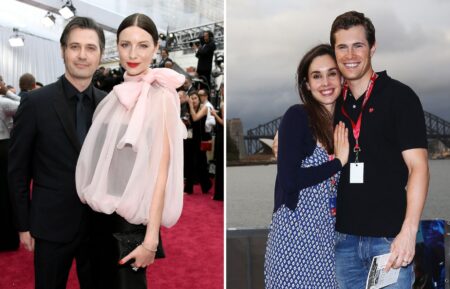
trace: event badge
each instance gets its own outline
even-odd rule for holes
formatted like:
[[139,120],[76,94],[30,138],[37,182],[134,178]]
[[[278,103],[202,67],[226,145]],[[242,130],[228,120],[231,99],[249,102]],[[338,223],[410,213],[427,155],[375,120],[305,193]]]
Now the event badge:
[[350,183],[363,183],[364,181],[364,163],[360,162],[356,162],[358,163],[350,163]]
[[336,216],[336,197],[331,197],[329,198],[330,202],[330,213],[332,217]]
[[[361,128],[362,117],[364,109],[369,99],[376,80],[378,76],[375,72],[373,72],[366,91],[363,101],[361,109],[357,118],[356,122],[349,116],[345,109],[344,105],[341,106],[341,111],[344,116],[350,121],[352,128],[353,136],[355,140],[355,145],[353,151],[355,154],[355,162],[350,164],[350,183],[356,184],[360,184],[364,183],[364,163],[359,161],[359,153],[361,152],[361,148],[359,144],[359,139]],[[343,93],[344,103],[347,97],[348,87],[348,83],[346,82],[343,89]]]

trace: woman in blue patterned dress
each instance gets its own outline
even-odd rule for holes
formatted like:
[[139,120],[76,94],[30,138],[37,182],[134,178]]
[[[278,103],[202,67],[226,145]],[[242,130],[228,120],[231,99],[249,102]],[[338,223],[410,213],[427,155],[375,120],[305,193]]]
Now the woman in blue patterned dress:
[[340,169],[347,163],[349,150],[347,137],[349,132],[342,123],[337,124],[333,134],[333,120],[335,103],[341,92],[341,77],[335,61],[333,49],[328,45],[319,45],[310,50],[302,59],[297,70],[298,89],[303,105],[297,104],[288,109],[281,122],[278,135],[278,168],[275,189],[275,206],[267,244],[265,260],[265,279],[266,289],[281,288],[285,289],[292,288],[319,288],[330,289],[337,288],[335,273],[334,246],[335,202],[337,183]]

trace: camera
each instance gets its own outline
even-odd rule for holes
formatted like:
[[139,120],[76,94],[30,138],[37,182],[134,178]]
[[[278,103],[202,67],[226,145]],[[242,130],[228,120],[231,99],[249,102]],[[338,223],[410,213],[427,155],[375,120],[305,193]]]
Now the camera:
[[191,48],[195,45],[194,44],[197,46],[200,46],[201,44],[201,39],[191,39],[193,40],[189,40],[189,45]]

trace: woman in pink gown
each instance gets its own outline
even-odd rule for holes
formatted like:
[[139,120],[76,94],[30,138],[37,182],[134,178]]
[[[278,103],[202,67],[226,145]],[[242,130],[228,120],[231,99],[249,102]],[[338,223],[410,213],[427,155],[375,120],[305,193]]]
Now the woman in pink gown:
[[[180,118],[180,103],[175,89],[184,83],[184,76],[166,68],[149,69],[153,56],[158,49],[158,32],[152,20],[144,14],[134,14],[124,18],[117,31],[117,42],[121,66],[127,71],[124,76],[125,82],[114,87],[113,91],[100,103],[94,114],[92,125],[83,145],[77,165],[76,177],[77,189],[80,199],[98,213],[94,213],[92,238],[93,242],[92,263],[98,288],[147,288],[146,279],[146,267],[154,262],[155,256],[161,253],[159,233],[160,226],[171,227],[176,223],[181,214],[183,197],[183,140],[186,136],[186,129]],[[123,246],[135,241],[140,234],[143,238],[124,254]]]

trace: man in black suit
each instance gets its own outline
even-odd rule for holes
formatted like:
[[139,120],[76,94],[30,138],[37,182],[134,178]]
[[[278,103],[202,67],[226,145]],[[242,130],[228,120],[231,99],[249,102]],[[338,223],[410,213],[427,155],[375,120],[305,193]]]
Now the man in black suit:
[[167,48],[163,48],[161,51],[161,59],[158,65],[159,68],[164,68],[166,67],[166,63],[169,62],[173,63],[172,59],[169,58],[169,50]]
[[19,84],[20,92],[18,95],[22,97],[23,95],[32,90],[36,88],[36,81],[34,76],[30,73],[24,73],[19,79]]
[[198,90],[193,86],[191,77],[189,76],[187,76],[183,85],[180,89],[181,90],[185,91],[187,96],[194,91]]
[[212,31],[204,31],[202,39],[201,37],[200,46],[194,45],[194,49],[196,49],[196,56],[198,59],[197,69],[197,73],[199,77],[203,77],[207,81],[208,89],[210,88],[211,83],[210,79],[212,68],[212,64],[214,53],[216,46],[214,42],[213,35]]
[[[92,82],[93,75],[100,62],[105,44],[104,31],[90,18],[76,17],[68,23],[63,32],[60,40],[62,56],[65,64],[65,73],[57,81],[38,90],[31,91],[22,101],[17,112],[11,136],[8,173],[13,205],[21,242],[27,250],[34,251],[35,289],[56,289],[65,288],[72,261],[76,260],[78,278],[82,289],[93,289],[89,257],[88,232],[89,208],[80,202],[75,188],[75,169],[81,146],[92,120],[93,112],[105,93],[93,87]],[[30,183],[33,179],[32,197],[30,201]]]

